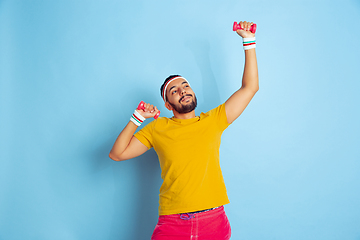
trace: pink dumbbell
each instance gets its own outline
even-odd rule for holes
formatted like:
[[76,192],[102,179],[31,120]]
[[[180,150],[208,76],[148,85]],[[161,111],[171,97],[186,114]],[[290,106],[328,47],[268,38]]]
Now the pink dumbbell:
[[[144,107],[145,102],[141,101],[138,106],[137,108],[138,110],[142,110],[145,109],[145,105]],[[157,119],[159,117],[160,113],[160,111],[158,111],[154,117],[154,119]]]
[[[235,31],[239,29],[242,29],[240,25],[236,22],[234,22],[233,29],[233,31]],[[256,28],[257,28],[256,24],[252,24],[254,25],[251,25],[250,30],[253,34],[254,33],[256,32]]]

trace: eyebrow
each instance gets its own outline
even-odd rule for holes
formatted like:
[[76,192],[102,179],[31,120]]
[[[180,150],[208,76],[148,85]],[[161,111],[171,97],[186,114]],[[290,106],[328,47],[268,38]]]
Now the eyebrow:
[[[170,93],[172,89],[176,87],[176,85],[172,86],[169,90]],[[185,84],[189,84],[187,83],[189,82],[185,81],[181,83],[181,85]]]

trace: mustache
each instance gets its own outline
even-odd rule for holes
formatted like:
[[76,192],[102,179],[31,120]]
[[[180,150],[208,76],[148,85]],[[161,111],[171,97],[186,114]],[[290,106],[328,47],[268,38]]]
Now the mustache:
[[182,96],[179,101],[180,104],[181,102],[184,98],[188,96],[191,97],[193,96],[190,94],[185,94],[187,95]]

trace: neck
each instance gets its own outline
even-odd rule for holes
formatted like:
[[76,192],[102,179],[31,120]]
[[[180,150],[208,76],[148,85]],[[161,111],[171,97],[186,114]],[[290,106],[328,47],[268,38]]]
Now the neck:
[[188,113],[179,113],[174,110],[173,111],[174,117],[178,119],[189,119],[194,118],[196,117],[195,112],[195,110],[192,111]]

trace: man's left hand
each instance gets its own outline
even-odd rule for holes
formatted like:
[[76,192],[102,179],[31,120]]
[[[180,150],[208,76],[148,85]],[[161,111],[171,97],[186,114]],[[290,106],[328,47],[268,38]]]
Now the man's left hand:
[[240,23],[239,21],[239,25],[240,25],[242,29],[239,29],[235,32],[239,33],[237,34],[243,38],[250,38],[255,37],[255,34],[250,31],[251,25],[255,24],[252,22],[241,21]]

